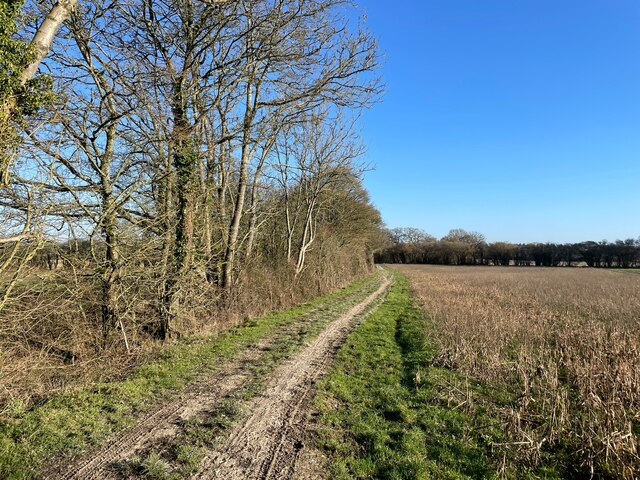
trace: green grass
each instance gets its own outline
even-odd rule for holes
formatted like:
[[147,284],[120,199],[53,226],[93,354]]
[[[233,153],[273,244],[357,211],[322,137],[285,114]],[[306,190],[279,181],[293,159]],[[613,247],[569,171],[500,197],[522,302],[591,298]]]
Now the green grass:
[[[153,446],[131,462],[128,468],[135,472],[145,472],[145,466],[150,458],[155,465],[157,459],[162,460],[167,479],[176,480],[200,472],[201,465],[193,461],[194,455],[186,456],[182,454],[185,450],[201,455],[208,449],[214,448],[226,430],[232,426],[241,418],[248,413],[246,407],[247,402],[263,391],[270,374],[283,360],[290,358],[316,337],[349,306],[359,303],[379,286],[375,282],[367,285],[348,302],[343,302],[316,313],[295,327],[278,333],[276,339],[261,356],[250,361],[245,368],[251,375],[243,382],[243,386],[221,401],[213,411],[196,415],[186,420],[179,433],[162,444]],[[365,317],[374,306],[370,306],[360,317]]]
[[413,304],[407,279],[398,275],[386,301],[352,334],[341,350],[330,374],[320,383],[316,406],[320,413],[317,429],[319,445],[330,455],[331,479],[420,479],[517,478],[559,478],[553,469],[530,471],[524,468],[497,473],[503,456],[492,450],[492,445],[504,441],[500,424],[490,412],[511,399],[508,394],[485,385],[471,383],[451,371],[433,366],[436,351],[428,340],[429,322],[424,313]]
[[614,269],[609,269],[610,272],[628,274],[633,274],[640,275],[640,269],[636,268],[632,269],[616,268]]
[[[319,312],[333,312],[357,301],[379,284],[380,275],[376,274],[330,295],[318,298],[298,307],[270,314],[227,332],[213,339],[184,341],[163,351],[161,355],[136,369],[124,380],[98,384],[78,389],[73,392],[54,397],[43,404],[30,409],[14,408],[5,411],[0,419],[0,479],[34,479],[45,461],[59,454],[71,455],[101,442],[112,434],[131,424],[136,415],[179,392],[185,385],[197,381],[218,368],[224,360],[233,358],[252,345],[274,334],[282,327],[305,320]],[[150,464],[143,467],[157,473],[163,470],[163,465],[152,458]]]

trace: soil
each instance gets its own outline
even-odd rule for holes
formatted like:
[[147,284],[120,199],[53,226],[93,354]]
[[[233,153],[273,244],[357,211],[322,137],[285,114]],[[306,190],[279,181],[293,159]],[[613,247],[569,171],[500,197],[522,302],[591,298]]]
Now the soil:
[[[261,479],[304,479],[323,478],[326,459],[313,447],[309,427],[312,423],[312,412],[310,405],[315,393],[315,385],[327,370],[339,349],[362,315],[387,289],[390,281],[385,277],[378,290],[331,322],[313,341],[274,369],[261,383],[266,386],[263,391],[249,400],[242,411],[249,412],[228,428],[212,450],[207,451],[199,473],[193,478],[234,480]],[[217,405],[240,389],[255,375],[251,365],[278,339],[278,334],[248,349],[236,359],[231,361],[205,381],[190,386],[177,398],[156,408],[137,420],[136,424],[109,443],[98,448],[69,465],[68,460],[51,466],[42,478],[54,480],[123,479],[128,475],[122,466],[136,455],[168,442],[180,433],[182,426],[190,419],[214,411]],[[280,335],[305,327],[302,321],[283,328]]]

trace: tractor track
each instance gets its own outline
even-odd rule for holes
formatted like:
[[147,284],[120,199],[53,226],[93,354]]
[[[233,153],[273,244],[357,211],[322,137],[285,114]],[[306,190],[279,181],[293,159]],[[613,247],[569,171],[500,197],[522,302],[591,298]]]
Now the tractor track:
[[[207,453],[200,474],[195,478],[210,479],[294,479],[305,447],[308,406],[315,392],[315,384],[325,371],[355,324],[357,317],[366,311],[387,289],[389,281],[385,276],[378,289],[335,319],[307,346],[275,368],[267,377],[265,390],[249,402],[245,410],[250,413],[239,420],[221,440],[215,449]],[[178,436],[185,421],[211,411],[224,399],[241,390],[246,383],[256,379],[252,367],[281,337],[302,332],[316,309],[303,319],[283,327],[273,335],[249,347],[236,358],[228,361],[205,380],[189,386],[176,398],[155,408],[137,419],[135,425],[125,430],[110,442],[94,449],[76,459],[62,458],[51,464],[39,477],[48,480],[128,479],[121,466],[137,454]]]
[[79,480],[120,478],[117,472],[117,465],[161,439],[175,435],[180,430],[179,424],[193,415],[205,410],[211,405],[240,387],[252,374],[242,366],[259,357],[267,345],[261,344],[246,350],[241,357],[225,366],[224,371],[219,372],[205,382],[186,389],[179,397],[159,407],[139,418],[134,426],[124,431],[120,436],[105,447],[101,447],[90,452],[64,470],[62,465],[56,465],[41,477],[48,480]]
[[261,480],[274,479],[283,480],[296,478],[302,452],[305,448],[306,428],[308,421],[308,406],[315,392],[315,384],[323,375],[356,323],[356,319],[386,291],[390,281],[386,278],[378,290],[330,324],[309,346],[284,363],[275,370],[264,393],[250,402],[247,408],[250,414],[236,426],[218,448],[205,459],[203,472],[195,478],[206,480],[220,479],[231,480]]

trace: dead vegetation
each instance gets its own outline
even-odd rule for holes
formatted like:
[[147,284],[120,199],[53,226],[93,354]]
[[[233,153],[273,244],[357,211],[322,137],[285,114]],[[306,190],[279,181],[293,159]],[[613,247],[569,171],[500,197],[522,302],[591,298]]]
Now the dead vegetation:
[[434,323],[434,334],[440,350],[438,364],[460,371],[474,379],[503,387],[512,400],[501,407],[501,415],[512,442],[495,446],[507,462],[536,465],[546,459],[556,462],[573,471],[573,475],[636,479],[640,466],[640,277],[620,272],[573,269],[543,269],[492,267],[401,266],[397,268],[411,277],[418,298]]
[[[361,111],[377,102],[383,90],[377,73],[380,57],[374,35],[355,24],[343,1],[178,2],[135,0],[125,3],[58,1],[55,6],[30,0],[13,2],[1,20],[1,35],[16,53],[10,63],[0,61],[0,78],[21,78],[35,47],[46,79],[41,85],[0,85],[0,137],[13,141],[0,147],[0,425],[4,408],[21,409],[69,386],[119,374],[166,343],[187,337],[212,335],[267,310],[283,308],[335,289],[372,271],[374,250],[379,242],[381,219],[361,183],[366,164],[358,124]],[[39,42],[44,27],[48,41]]]
[[[73,261],[67,267],[51,270],[33,266],[22,270],[13,289],[12,300],[0,315],[0,420],[8,410],[23,409],[76,386],[122,376],[133,366],[162,350],[164,343],[157,341],[156,323],[158,312],[156,291],[160,281],[148,267],[128,270],[121,280],[118,302],[121,307],[119,328],[104,328],[101,315],[100,284],[93,274]],[[348,253],[335,252],[341,264],[321,264],[314,254],[309,260],[310,276],[294,279],[295,271],[288,266],[275,268],[256,262],[242,276],[241,287],[225,294],[212,286],[194,285],[184,299],[185,313],[174,326],[178,334],[174,339],[215,335],[244,321],[272,310],[290,307],[317,295],[336,290],[367,271],[369,266],[350,261]]]

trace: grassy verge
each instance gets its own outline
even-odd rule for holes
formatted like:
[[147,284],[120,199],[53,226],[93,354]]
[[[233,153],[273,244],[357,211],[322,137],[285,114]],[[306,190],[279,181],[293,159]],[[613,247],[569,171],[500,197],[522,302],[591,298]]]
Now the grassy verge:
[[[241,387],[222,399],[213,411],[199,413],[185,420],[178,434],[141,452],[121,467],[128,478],[143,478],[149,480],[179,480],[201,472],[201,462],[207,450],[214,448],[228,429],[250,412],[246,408],[249,401],[264,390],[271,373],[285,360],[292,357],[316,337],[333,321],[347,309],[361,302],[378,288],[379,282],[370,282],[360,289],[357,294],[344,301],[311,315],[308,319],[292,328],[280,331],[265,353],[249,362],[245,368],[250,374]],[[366,318],[375,307],[376,301],[361,314],[359,318]]]
[[318,432],[319,444],[331,457],[331,479],[404,479],[527,478],[559,478],[553,469],[511,471],[505,467],[499,445],[505,441],[500,423],[492,413],[510,399],[506,393],[485,385],[471,383],[449,370],[432,366],[437,353],[428,340],[429,322],[423,312],[413,304],[407,279],[398,275],[387,299],[350,337],[341,351],[331,372],[320,384],[315,404],[320,413]]
[[305,320],[310,316],[323,311],[334,311],[354,302],[379,285],[380,276],[376,274],[337,292],[317,299],[295,308],[273,313],[245,324],[213,339],[205,341],[184,341],[167,349],[157,358],[136,369],[125,380],[88,386],[67,394],[57,396],[40,405],[27,410],[16,404],[3,412],[0,418],[0,479],[26,479],[36,477],[42,464],[59,453],[72,454],[103,441],[110,435],[131,424],[136,415],[179,392],[184,386],[195,381],[218,369],[223,361],[233,358],[252,345],[274,334],[282,327]]

